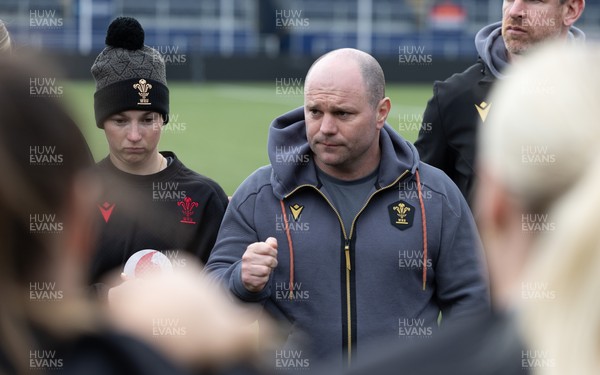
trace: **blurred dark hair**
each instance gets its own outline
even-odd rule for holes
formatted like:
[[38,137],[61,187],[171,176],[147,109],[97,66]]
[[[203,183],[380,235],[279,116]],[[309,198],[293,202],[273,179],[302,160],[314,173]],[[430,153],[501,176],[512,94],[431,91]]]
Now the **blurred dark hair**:
[[[41,69],[38,63],[47,60],[40,57],[9,55],[0,55],[0,295],[3,301],[0,305],[0,333],[2,350],[16,368],[26,366],[27,360],[22,358],[36,345],[30,325],[32,315],[58,315],[51,306],[31,303],[28,292],[30,282],[49,281],[51,276],[46,275],[57,255],[56,240],[61,233],[39,233],[32,231],[30,225],[31,215],[46,214],[56,215],[58,222],[68,209],[75,179],[93,166],[94,162],[91,152],[81,132],[57,98],[50,95],[50,90],[35,91],[36,79],[57,79],[56,73]],[[62,316],[62,326],[66,331],[74,322]],[[50,157],[36,159],[39,150],[46,150]],[[67,304],[60,303],[57,308],[67,308]]]
[[[48,241],[42,236],[33,236],[30,232],[30,214],[59,214],[66,205],[76,173],[93,166],[94,162],[91,152],[79,128],[67,113],[57,98],[42,94],[38,95],[32,87],[36,85],[35,80],[56,79],[56,75],[36,69],[23,57],[11,57],[3,56],[0,60],[0,172],[2,176],[0,183],[0,236],[3,247],[0,255],[2,272],[16,272],[15,277],[27,275],[27,269],[41,257]],[[34,154],[45,147],[52,149],[52,155],[59,156],[60,163],[45,162],[36,163]]]

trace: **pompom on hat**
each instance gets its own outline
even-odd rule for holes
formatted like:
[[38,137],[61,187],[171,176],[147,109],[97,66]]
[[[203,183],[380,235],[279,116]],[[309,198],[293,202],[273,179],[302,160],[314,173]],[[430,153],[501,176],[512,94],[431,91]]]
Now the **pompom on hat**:
[[169,92],[167,87],[165,62],[159,52],[143,44],[145,35],[143,28],[136,19],[129,17],[118,17],[109,25],[105,41],[107,46],[98,56],[90,69],[96,83],[96,91],[94,95],[94,105],[96,124],[99,128],[103,128],[104,121],[113,114],[128,110],[154,111],[161,114],[166,125],[168,121],[169,105]]

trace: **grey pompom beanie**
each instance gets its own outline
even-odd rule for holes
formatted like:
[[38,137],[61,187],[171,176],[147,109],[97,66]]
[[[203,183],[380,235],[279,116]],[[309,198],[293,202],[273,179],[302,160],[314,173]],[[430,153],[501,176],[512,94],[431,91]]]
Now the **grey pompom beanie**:
[[94,95],[94,105],[96,124],[99,128],[103,128],[104,121],[111,115],[128,110],[134,110],[153,111],[161,114],[166,125],[168,121],[169,105],[169,92],[167,87],[165,63],[159,52],[154,49],[144,45],[144,30],[136,19],[129,17],[118,17],[109,26],[105,42],[107,46],[97,57],[91,68],[91,72],[96,82],[96,91]]

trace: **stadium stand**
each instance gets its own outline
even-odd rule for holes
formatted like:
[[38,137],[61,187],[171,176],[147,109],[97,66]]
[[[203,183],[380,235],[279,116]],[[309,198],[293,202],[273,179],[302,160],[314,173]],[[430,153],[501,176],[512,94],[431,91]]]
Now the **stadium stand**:
[[[329,49],[345,46],[361,48],[379,56],[393,56],[398,54],[398,45],[421,45],[432,55],[450,58],[474,55],[473,37],[482,26],[501,19],[501,3],[487,0],[452,0],[467,13],[463,27],[450,31],[437,31],[415,4],[423,4],[428,12],[435,5],[447,0],[341,0],[147,0],[143,1],[125,0],[3,0],[0,4],[0,18],[5,20],[15,41],[22,45],[44,46],[45,48],[88,55],[96,54],[104,45],[103,38],[107,23],[119,14],[137,17],[146,29],[146,44],[156,46],[177,44],[184,52],[197,53],[207,56],[251,56],[267,52],[271,54],[289,54],[293,56],[316,56]],[[600,36],[600,3],[588,1],[583,16],[577,24],[592,38]]]

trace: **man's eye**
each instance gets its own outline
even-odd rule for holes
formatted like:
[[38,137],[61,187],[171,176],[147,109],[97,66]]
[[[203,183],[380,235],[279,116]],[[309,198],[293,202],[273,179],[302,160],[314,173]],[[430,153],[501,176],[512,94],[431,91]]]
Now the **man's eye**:
[[149,118],[145,118],[143,121],[144,123],[149,124],[150,124],[154,122],[154,118],[152,117],[147,117]]

